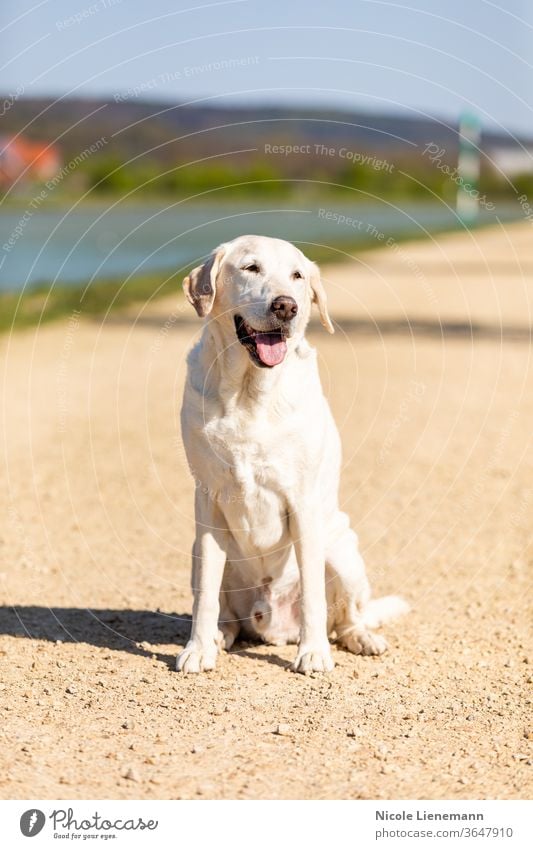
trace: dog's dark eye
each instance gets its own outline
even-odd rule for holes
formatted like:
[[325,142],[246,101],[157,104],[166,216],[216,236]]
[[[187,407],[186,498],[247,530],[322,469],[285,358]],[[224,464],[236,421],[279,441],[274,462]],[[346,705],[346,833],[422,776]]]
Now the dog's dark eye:
[[301,272],[297,270],[295,271],[294,271],[292,276],[294,280],[295,279],[303,279],[303,276]]
[[260,270],[258,265],[256,263],[252,263],[243,267],[243,271],[244,270],[254,273],[259,273]]

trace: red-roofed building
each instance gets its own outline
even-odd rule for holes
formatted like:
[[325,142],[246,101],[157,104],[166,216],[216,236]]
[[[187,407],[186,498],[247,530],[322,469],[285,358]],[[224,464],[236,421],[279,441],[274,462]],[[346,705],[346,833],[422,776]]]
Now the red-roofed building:
[[54,144],[32,141],[20,136],[14,138],[0,136],[0,185],[9,185],[17,181],[44,181],[50,178],[60,170],[62,162],[59,150]]

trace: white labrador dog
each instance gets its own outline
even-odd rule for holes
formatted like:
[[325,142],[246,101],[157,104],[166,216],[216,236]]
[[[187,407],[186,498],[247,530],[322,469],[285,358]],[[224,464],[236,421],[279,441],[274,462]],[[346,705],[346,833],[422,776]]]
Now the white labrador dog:
[[299,643],[293,669],[305,673],[333,669],[328,635],[335,634],[338,642],[353,653],[380,654],[387,648],[384,639],[368,630],[408,609],[397,596],[370,601],[370,590],[356,535],[337,503],[341,454],[339,436],[320,384],[316,354],[304,337],[313,302],[317,305],[323,326],[333,333],[318,268],[289,242],[258,236],[243,236],[217,248],[203,266],[196,267],[184,281],[184,292],[200,317],[208,317],[200,340],[188,355],[188,371],[181,416],[184,445],[196,486],[195,500],[196,534],[193,549],[192,584],[194,596],[192,634],[177,662],[177,669],[190,674],[214,668],[219,645],[230,647],[240,631],[273,644]]

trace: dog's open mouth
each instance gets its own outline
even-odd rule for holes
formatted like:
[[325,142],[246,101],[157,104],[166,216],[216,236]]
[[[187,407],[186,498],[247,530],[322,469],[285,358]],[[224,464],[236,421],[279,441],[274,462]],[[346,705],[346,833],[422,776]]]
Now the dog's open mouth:
[[281,329],[274,329],[267,332],[258,331],[251,327],[240,315],[235,315],[234,319],[237,336],[240,342],[247,350],[256,365],[270,368],[279,364],[284,360],[287,350],[285,337]]

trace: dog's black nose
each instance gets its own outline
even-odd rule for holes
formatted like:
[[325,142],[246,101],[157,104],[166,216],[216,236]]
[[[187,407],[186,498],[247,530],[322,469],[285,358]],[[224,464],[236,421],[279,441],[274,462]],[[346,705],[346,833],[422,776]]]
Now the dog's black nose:
[[289,321],[295,317],[298,311],[298,306],[294,298],[287,296],[278,296],[273,301],[270,309],[280,321]]

